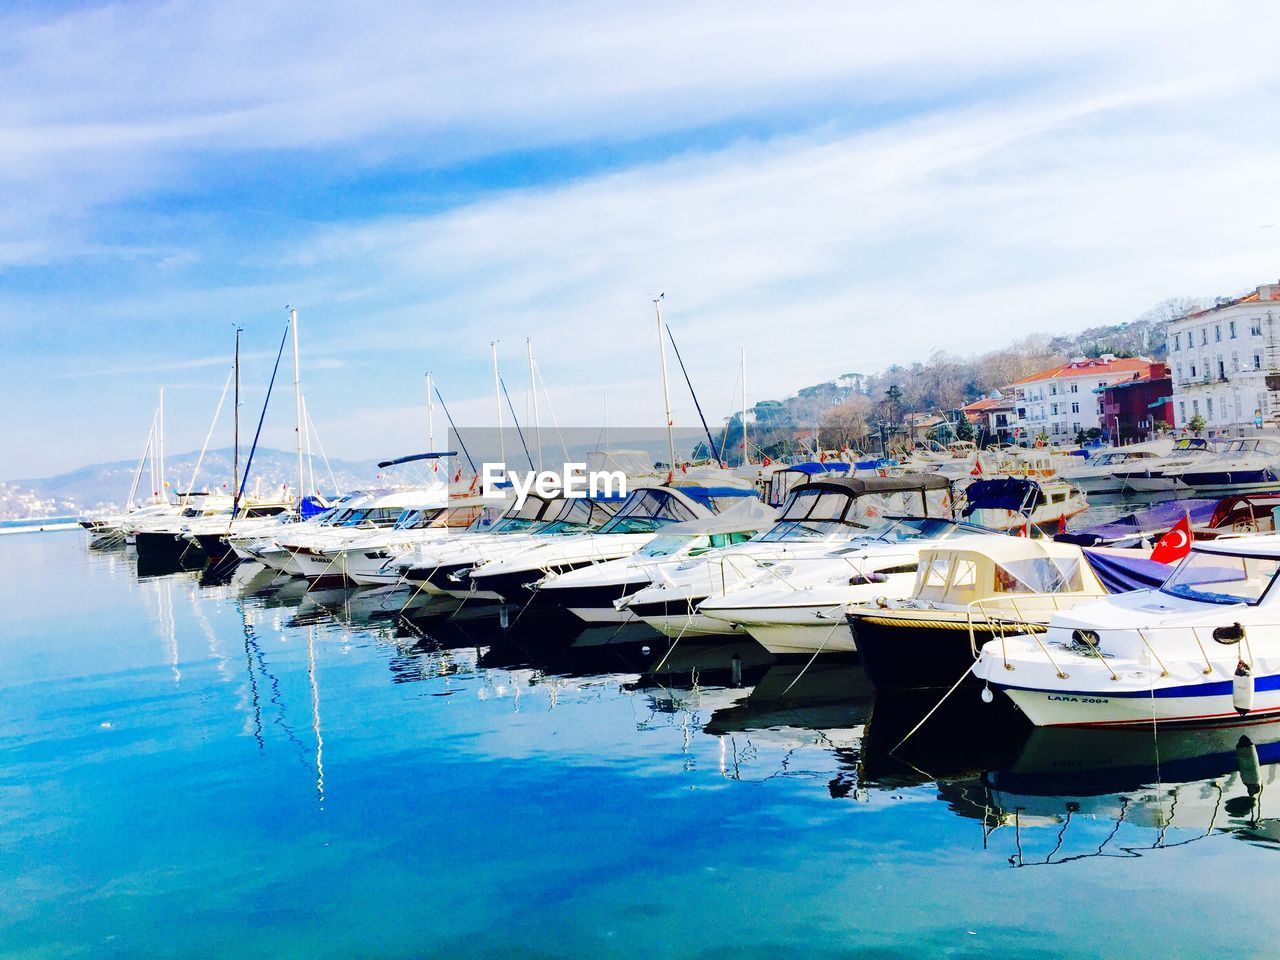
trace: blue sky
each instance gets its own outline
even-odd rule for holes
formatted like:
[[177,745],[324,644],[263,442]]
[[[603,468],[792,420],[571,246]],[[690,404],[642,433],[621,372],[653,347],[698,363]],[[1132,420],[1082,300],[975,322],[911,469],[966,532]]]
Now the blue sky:
[[[607,392],[611,421],[650,426],[662,421],[651,297],[659,293],[707,408],[734,407],[738,346],[747,347],[751,398],[779,397],[821,379],[920,358],[935,349],[980,352],[1030,333],[1132,319],[1164,296],[1228,294],[1280,275],[1276,103],[1278,73],[1265,5],[1118,5],[760,3],[331,5],[327,3],[15,4],[0,12],[0,336],[4,345],[0,477],[38,476],[102,459],[136,456],[160,386],[167,388],[170,451],[199,446],[227,370],[233,322],[244,326],[249,405],[260,400],[287,303],[300,309],[305,393],[327,451],[337,456],[392,456],[423,446],[422,372],[432,369],[460,424],[491,422],[489,342],[496,337],[512,392],[525,390],[524,337],[531,337],[561,422],[598,423]],[[266,439],[288,445],[288,404],[282,397]],[[693,425],[693,405],[677,393],[676,422]]]

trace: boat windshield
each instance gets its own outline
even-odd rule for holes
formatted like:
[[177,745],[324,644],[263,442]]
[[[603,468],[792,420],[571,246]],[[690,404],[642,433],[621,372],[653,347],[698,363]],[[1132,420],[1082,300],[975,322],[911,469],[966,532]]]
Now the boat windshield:
[[667,491],[649,489],[634,492],[614,517],[599,530],[599,534],[649,533],[671,523],[695,519],[694,511]]
[[655,558],[667,557],[677,553],[696,539],[684,536],[668,535],[661,535],[656,537],[637,552],[640,556]]
[[885,517],[871,524],[861,537],[889,542],[900,542],[922,539],[932,540],[944,538],[957,528],[957,524],[940,518],[912,517]]
[[782,516],[774,526],[760,537],[761,542],[771,542],[820,539],[841,533],[847,536],[854,532],[868,529],[868,524],[851,519],[843,519],[853,498],[845,493],[822,487],[794,490]]
[[394,524],[394,529],[401,530],[418,529],[428,527],[445,512],[443,507],[438,508],[418,509],[407,509],[402,512]]
[[1193,550],[1178,567],[1161,588],[1163,592],[1185,599],[1216,604],[1257,604],[1266,592],[1280,566],[1280,560],[1264,558],[1225,555]]
[[488,533],[498,535],[503,535],[528,531],[539,526],[539,521],[523,517],[514,516],[501,519]]

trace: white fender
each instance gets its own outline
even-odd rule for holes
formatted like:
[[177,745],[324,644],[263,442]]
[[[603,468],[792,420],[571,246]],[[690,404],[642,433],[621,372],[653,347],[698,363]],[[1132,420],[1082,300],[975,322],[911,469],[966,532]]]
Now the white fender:
[[1241,715],[1246,714],[1253,709],[1254,695],[1254,680],[1251,667],[1242,660],[1238,664],[1233,677],[1233,706]]

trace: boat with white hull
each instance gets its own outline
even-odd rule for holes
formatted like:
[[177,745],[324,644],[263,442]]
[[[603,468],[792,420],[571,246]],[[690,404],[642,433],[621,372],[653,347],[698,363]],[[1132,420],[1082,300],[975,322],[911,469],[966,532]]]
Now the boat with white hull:
[[1036,726],[1101,726],[1183,722],[1220,723],[1280,716],[1280,589],[1273,588],[1280,566],[1280,534],[1224,538],[1196,544],[1162,587],[1110,597],[1051,617],[1046,633],[1011,636],[986,643],[972,672],[978,679],[1009,696]]
[[539,587],[543,598],[588,623],[626,623],[636,619],[635,612],[617,602],[664,577],[666,570],[677,569],[712,550],[747,541],[774,523],[778,511],[751,497],[743,497],[741,503],[715,516],[669,525],[634,554],[611,561],[548,576]]
[[886,517],[859,539],[819,557],[787,564],[791,569],[746,583],[738,588],[699,604],[698,613],[744,631],[774,655],[809,655],[817,653],[853,653],[857,647],[843,611],[847,605],[872,601],[878,597],[907,597],[915,588],[920,552],[952,537],[986,533],[978,527],[934,517]]
[[774,527],[745,543],[718,549],[685,564],[661,568],[661,577],[627,597],[619,604],[665,635],[685,637],[727,635],[742,632],[739,626],[703,612],[702,606],[734,594],[747,585],[774,582],[787,578],[839,549],[881,531],[883,517],[914,513],[951,519],[951,482],[935,474],[919,474],[890,477],[846,478],[827,477],[793,488]]
[[[509,603],[529,601],[548,575],[631,556],[656,536],[662,528],[674,523],[710,517],[748,497],[756,496],[750,484],[727,475],[708,480],[680,478],[668,484],[637,487],[633,489],[614,517],[593,533],[551,539],[528,546],[512,555],[482,562],[471,570],[470,578],[477,591],[486,591]],[[580,605],[579,598],[562,589],[554,597],[556,605]]]

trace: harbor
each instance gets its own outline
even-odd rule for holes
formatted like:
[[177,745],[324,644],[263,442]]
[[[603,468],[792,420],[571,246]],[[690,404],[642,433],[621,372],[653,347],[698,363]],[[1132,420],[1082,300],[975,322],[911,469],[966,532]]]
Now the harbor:
[[[1280,725],[1254,724],[1227,731],[1036,731],[976,697],[955,701],[898,748],[923,711],[918,698],[878,698],[855,660],[776,660],[750,641],[671,646],[656,638],[599,645],[588,630],[502,634],[497,624],[391,618],[352,587],[308,591],[305,582],[244,569],[223,583],[202,583],[200,570],[146,575],[129,549],[86,551],[80,534],[64,532],[3,540],[0,561],[8,610],[4,707],[5,881],[18,892],[0,922],[0,945],[41,954],[217,954],[233,946],[239,956],[466,953],[485,956],[554,935],[560,956],[698,955],[767,949],[826,955],[850,940],[888,955],[1052,952],[1053,956],[1202,955],[1227,939],[1245,956],[1269,952],[1269,929],[1233,922],[1242,888],[1265,910],[1278,821],[1271,815]],[[1231,885],[1183,882],[1211,870],[1234,878]]]
[[1190,960],[1275,957],[1280,931],[1280,415],[1280,128],[1268,123],[1280,74],[1266,5],[831,4],[365,4],[58,0],[0,5],[0,372],[0,960],[470,958]]

